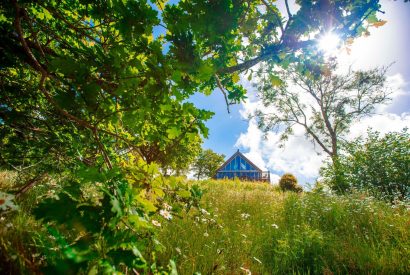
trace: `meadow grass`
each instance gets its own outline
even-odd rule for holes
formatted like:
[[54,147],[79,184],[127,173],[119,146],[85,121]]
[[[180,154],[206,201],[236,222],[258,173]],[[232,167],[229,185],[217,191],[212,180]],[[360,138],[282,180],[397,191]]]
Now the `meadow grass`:
[[[410,274],[410,209],[408,204],[403,203],[394,205],[380,201],[367,194],[357,192],[349,195],[335,196],[320,192],[307,192],[299,194],[291,192],[283,192],[277,187],[265,183],[207,180],[198,182],[193,180],[190,184],[197,184],[205,191],[199,208],[192,208],[187,212],[173,213],[173,219],[168,221],[160,216],[154,218],[160,222],[157,245],[162,246],[162,251],[155,256],[159,264],[167,265],[170,259],[175,260],[180,274],[280,274]],[[55,249],[56,245],[44,227],[30,215],[31,208],[46,197],[52,196],[57,188],[55,182],[43,182],[33,188],[18,200],[19,210],[0,215],[0,269],[2,274],[37,273],[51,258],[47,256],[47,251]],[[0,189],[4,192],[17,190],[12,182],[16,181],[15,175],[6,173],[0,180]]]
[[410,270],[410,220],[409,209],[402,205],[391,205],[359,193],[342,196],[333,196],[322,193],[308,193],[298,194],[290,192],[281,192],[278,188],[262,183],[231,181],[215,181],[209,180],[198,183],[205,191],[201,206],[204,210],[196,209],[163,225],[158,239],[166,249],[157,257],[164,263],[174,258],[181,274],[193,274],[197,272],[203,274],[283,274],[407,274]]

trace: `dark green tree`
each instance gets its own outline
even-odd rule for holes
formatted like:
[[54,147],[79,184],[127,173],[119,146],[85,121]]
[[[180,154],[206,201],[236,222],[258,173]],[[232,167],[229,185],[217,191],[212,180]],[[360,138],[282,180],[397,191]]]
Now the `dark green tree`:
[[199,155],[195,160],[193,164],[191,169],[194,173],[194,177],[198,178],[196,179],[210,178],[214,176],[217,170],[224,162],[225,155],[221,154],[218,154],[210,149],[206,149],[206,150],[201,151]]
[[[339,170],[342,174],[346,183],[345,189],[355,188],[365,190],[376,191],[375,193],[388,200],[401,199],[410,199],[410,135],[407,128],[400,132],[392,132],[382,136],[377,132],[368,131],[368,136],[365,140],[361,138],[344,145],[344,153],[340,155],[339,162]],[[336,173],[332,165],[329,165],[320,170],[325,180],[335,191],[339,191],[340,187],[335,179]]]

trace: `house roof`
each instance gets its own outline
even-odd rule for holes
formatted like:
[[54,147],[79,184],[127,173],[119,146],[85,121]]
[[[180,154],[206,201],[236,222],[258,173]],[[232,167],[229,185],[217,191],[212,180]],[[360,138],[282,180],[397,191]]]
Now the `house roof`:
[[262,170],[247,158],[239,151],[239,148],[236,153],[235,153],[223,164],[219,167],[217,171],[219,171],[226,165],[234,159],[238,155],[246,161],[258,171],[262,172]]

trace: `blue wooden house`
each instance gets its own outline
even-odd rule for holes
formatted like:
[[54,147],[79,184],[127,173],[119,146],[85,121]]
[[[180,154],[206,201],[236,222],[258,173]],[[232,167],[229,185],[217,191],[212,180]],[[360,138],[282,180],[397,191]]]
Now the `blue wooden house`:
[[263,171],[254,164],[248,159],[247,159],[239,150],[229,158],[217,171],[214,177],[216,179],[222,179],[226,178],[230,179],[237,178],[250,181],[265,181],[270,182],[270,171]]

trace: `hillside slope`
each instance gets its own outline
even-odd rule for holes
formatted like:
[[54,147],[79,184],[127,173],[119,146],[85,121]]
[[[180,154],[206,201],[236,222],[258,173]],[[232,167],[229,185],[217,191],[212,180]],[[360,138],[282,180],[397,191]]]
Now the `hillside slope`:
[[164,263],[174,258],[181,274],[192,274],[196,272],[203,274],[251,274],[286,274],[293,273],[336,274],[340,273],[365,274],[369,273],[386,274],[404,274],[410,270],[410,220],[409,209],[402,205],[392,206],[361,194],[337,197],[318,193],[306,193],[302,194],[284,193],[269,185],[260,183],[247,183],[236,181],[204,181],[199,184],[205,191],[200,210],[193,210],[179,218],[175,216],[171,222],[162,221],[162,228],[159,241],[164,247],[164,252],[157,257]]

